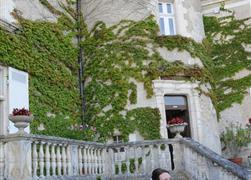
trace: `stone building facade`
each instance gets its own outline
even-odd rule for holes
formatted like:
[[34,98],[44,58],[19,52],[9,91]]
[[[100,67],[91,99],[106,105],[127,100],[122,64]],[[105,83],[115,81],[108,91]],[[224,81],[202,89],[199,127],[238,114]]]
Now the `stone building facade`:
[[[86,23],[90,29],[98,21],[103,21],[109,26],[114,25],[125,19],[135,20],[136,21],[141,20],[151,15],[155,17],[160,26],[160,31],[163,26],[169,28],[169,32],[161,32],[165,35],[175,34],[191,38],[198,42],[202,42],[205,35],[202,15],[216,16],[220,16],[219,12],[220,2],[212,0],[120,0],[98,0],[92,1],[86,0],[82,0],[82,10]],[[247,94],[242,104],[235,104],[230,108],[221,113],[221,119],[218,123],[215,109],[209,97],[199,93],[197,89],[198,83],[187,82],[183,81],[163,79],[157,79],[153,81],[154,97],[147,99],[145,90],[142,83],[137,83],[137,104],[128,106],[128,110],[141,107],[147,107],[158,108],[161,114],[160,131],[162,138],[169,138],[167,127],[167,118],[169,111],[165,107],[171,104],[166,104],[165,99],[172,98],[183,98],[186,106],[187,120],[189,124],[189,136],[217,152],[221,154],[221,148],[219,135],[223,128],[231,122],[241,122],[243,125],[251,115],[251,111],[249,107],[251,103],[251,99],[250,94]],[[20,11],[25,18],[35,20],[40,20],[57,21],[56,17],[40,4],[38,0],[26,1],[28,0],[0,0],[0,19],[12,25],[15,21],[10,14],[14,8]],[[185,65],[197,65],[202,67],[203,65],[200,59],[193,57],[186,51],[180,51],[176,50],[170,51],[164,48],[159,48],[158,50],[162,57],[167,61],[181,60]],[[233,0],[226,3],[226,8],[235,9],[237,18],[245,18],[251,15],[251,0]],[[138,132],[130,135],[130,141],[143,140]],[[55,0],[49,0],[55,7],[60,8]],[[241,72],[235,76],[244,76],[247,72]],[[173,104],[173,108],[175,109],[176,104]],[[167,13],[162,12],[167,11]]]

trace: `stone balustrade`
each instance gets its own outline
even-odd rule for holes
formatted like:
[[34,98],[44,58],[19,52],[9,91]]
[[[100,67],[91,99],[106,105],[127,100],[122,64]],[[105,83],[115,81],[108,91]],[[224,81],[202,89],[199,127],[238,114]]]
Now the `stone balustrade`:
[[132,179],[136,177],[145,179],[150,177],[152,170],[160,167],[169,170],[174,176],[179,174],[179,172],[185,172],[190,178],[195,180],[212,179],[231,180],[244,179],[248,179],[248,171],[245,169],[223,158],[202,145],[190,139],[176,139],[136,142],[132,143],[112,144],[105,144],[80,141],[46,136],[28,135],[19,135],[15,134],[0,138],[0,180],[15,180],[48,179],[95,179],[99,177],[103,179]]
[[209,149],[197,142],[193,141],[194,140],[183,138],[185,139],[181,139],[181,143],[183,147],[183,159],[184,169],[189,173],[191,178],[200,180],[201,179],[208,179],[233,180],[237,180],[242,179],[246,180],[250,179],[249,176],[251,175],[248,170],[226,159]]

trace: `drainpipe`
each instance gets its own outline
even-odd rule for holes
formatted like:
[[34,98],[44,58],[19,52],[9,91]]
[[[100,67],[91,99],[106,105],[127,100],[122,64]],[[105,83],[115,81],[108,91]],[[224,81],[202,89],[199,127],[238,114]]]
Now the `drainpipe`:
[[84,82],[83,77],[85,69],[84,68],[84,52],[82,47],[81,46],[81,42],[83,37],[82,33],[81,20],[82,22],[81,9],[81,0],[77,0],[76,4],[77,14],[77,21],[78,25],[77,30],[77,44],[79,49],[78,58],[79,70],[78,74],[79,82],[79,90],[81,102],[81,123],[83,127],[84,125],[84,115],[86,111],[86,102],[84,90]]

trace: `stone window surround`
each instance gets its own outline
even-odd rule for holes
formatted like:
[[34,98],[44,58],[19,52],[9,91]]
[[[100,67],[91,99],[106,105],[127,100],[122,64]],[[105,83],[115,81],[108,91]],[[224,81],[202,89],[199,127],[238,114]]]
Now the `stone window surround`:
[[167,95],[185,95],[187,98],[187,102],[188,106],[189,116],[191,132],[191,137],[196,140],[200,142],[200,138],[199,136],[202,132],[202,128],[199,127],[201,116],[201,111],[199,99],[199,94],[196,88],[198,85],[197,83],[193,83],[184,81],[166,80],[154,80],[153,83],[154,92],[156,99],[156,104],[158,109],[159,107],[161,117],[160,124],[160,132],[161,138],[169,139],[168,138],[168,136],[166,126],[166,120],[165,107],[164,96]]

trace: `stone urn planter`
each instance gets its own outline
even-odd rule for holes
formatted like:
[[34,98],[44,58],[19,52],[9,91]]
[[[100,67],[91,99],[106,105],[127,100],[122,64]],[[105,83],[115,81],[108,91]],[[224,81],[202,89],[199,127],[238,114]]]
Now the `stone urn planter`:
[[30,116],[24,115],[9,115],[9,120],[14,123],[14,126],[19,129],[18,130],[17,134],[25,134],[27,133],[23,130],[27,127],[28,127],[29,123],[33,120],[33,115],[28,115]]
[[172,133],[176,134],[175,137],[178,138],[182,138],[182,137],[180,133],[184,132],[185,128],[188,124],[185,122],[184,123],[178,124],[171,124],[167,125],[167,127],[170,131]]

